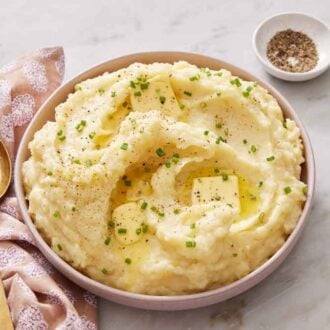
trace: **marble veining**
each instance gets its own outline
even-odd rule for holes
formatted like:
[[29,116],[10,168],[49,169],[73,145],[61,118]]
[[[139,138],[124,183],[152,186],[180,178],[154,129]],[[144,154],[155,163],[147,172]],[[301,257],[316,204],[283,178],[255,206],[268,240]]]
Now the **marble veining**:
[[284,82],[270,76],[262,70],[253,52],[252,45],[252,34],[259,22],[269,16],[286,11],[297,11],[311,14],[330,24],[330,0],[309,1],[261,0],[244,1],[218,0],[173,0],[161,1],[143,0],[131,1],[127,0],[73,1],[58,0],[51,2],[37,0],[33,2],[14,0],[8,1],[0,0],[0,66],[19,55],[30,50],[51,45],[63,45],[66,53],[66,80],[90,66],[107,59],[131,53],[152,50],[169,50],[192,51],[220,58],[240,66],[272,84],[286,97],[293,106],[309,132],[315,152],[317,175],[316,196],[308,224],[296,247],[281,267],[258,286],[241,295],[226,302],[192,311],[170,312],[145,311],[122,306],[100,299],[99,317],[101,329],[146,330],[150,329],[167,330],[191,329],[256,330],[278,329],[285,330],[330,329],[330,292],[329,288],[330,274],[330,177],[329,173],[330,155],[330,70],[313,80],[302,83],[292,83]]

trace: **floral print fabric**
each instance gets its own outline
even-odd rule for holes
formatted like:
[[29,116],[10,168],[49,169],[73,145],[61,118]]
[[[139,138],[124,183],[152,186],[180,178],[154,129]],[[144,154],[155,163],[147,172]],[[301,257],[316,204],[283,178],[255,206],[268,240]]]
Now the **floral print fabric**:
[[[5,197],[0,202],[0,273],[4,286],[14,326],[17,330],[52,329],[93,330],[97,329],[96,320],[96,313],[97,301],[94,295],[78,287],[60,274],[53,267],[35,247],[33,237],[22,220],[12,186]],[[7,147],[9,151],[12,163],[14,165],[16,151],[21,137],[33,116],[45,100],[61,83],[64,73],[64,56],[63,49],[58,47],[40,49],[0,68],[0,138]]]

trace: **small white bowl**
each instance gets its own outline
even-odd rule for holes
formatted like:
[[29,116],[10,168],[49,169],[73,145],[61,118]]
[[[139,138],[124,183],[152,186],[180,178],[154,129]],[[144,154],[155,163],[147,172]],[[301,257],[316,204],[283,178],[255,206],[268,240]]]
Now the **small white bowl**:
[[[272,75],[278,78],[289,81],[305,81],[317,77],[328,69],[330,60],[330,31],[328,26],[323,22],[311,16],[300,13],[282,13],[271,17],[261,22],[255,31],[253,37],[253,45],[255,53],[266,71]],[[279,69],[270,62],[267,56],[267,45],[270,39],[278,32],[288,29],[305,33],[315,42],[319,58],[317,65],[311,70],[307,72],[299,73],[287,72]]]

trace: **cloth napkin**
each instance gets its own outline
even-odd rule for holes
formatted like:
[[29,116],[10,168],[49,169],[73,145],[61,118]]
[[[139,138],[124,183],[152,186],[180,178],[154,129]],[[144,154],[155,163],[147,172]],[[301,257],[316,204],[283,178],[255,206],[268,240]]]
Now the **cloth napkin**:
[[[39,251],[36,247],[32,236],[22,219],[14,193],[12,185],[4,199],[0,201],[0,275],[3,281],[12,319],[16,329],[21,330],[67,329],[78,330],[87,330],[97,329],[97,316],[96,311],[97,301],[94,295],[80,288],[58,273]],[[15,161],[15,153],[25,129],[35,113],[50,94],[60,85],[63,78],[65,66],[63,49],[59,47],[41,49],[20,58],[6,65],[0,69],[0,138],[8,148],[13,166]]]

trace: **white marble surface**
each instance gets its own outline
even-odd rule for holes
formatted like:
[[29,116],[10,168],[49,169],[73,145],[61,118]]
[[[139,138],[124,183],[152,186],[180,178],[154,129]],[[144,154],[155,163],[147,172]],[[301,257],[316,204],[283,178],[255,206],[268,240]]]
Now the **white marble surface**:
[[271,329],[330,329],[330,173],[330,70],[315,80],[303,83],[286,83],[271,77],[264,72],[253,54],[251,39],[254,30],[259,22],[270,15],[285,11],[297,11],[313,14],[330,24],[330,0],[301,0],[297,1],[279,0],[268,1],[264,0],[202,0],[131,1],[125,0],[97,1],[37,0],[33,1],[11,0],[0,0],[0,66],[21,53],[37,48],[50,45],[64,45],[67,62],[66,79],[100,61],[130,53],[151,50],[176,50],[191,51],[214,56],[238,65],[268,81],[287,97],[296,110],[309,132],[314,148],[317,167],[317,183],[315,203],[306,229],[296,248],[282,266],[271,276],[255,288],[227,302],[193,311],[173,312],[158,312],[137,310],[101,300],[99,309],[100,329],[161,329],[242,329],[246,330]]

